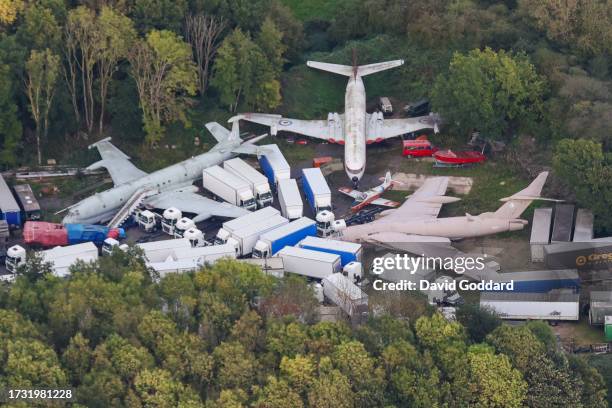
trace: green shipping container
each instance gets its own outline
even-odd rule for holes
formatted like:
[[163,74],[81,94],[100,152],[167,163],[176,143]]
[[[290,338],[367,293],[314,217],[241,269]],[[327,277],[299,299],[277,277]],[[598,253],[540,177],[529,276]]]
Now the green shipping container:
[[605,323],[604,327],[605,341],[608,342],[612,342],[612,316],[605,316]]

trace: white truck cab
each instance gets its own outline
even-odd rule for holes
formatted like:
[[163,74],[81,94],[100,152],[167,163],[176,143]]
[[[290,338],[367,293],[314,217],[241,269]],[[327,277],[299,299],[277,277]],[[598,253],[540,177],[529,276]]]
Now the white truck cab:
[[159,216],[153,212],[149,210],[144,210],[136,213],[138,226],[142,229],[147,232],[153,232],[157,230],[158,226],[158,220]]
[[18,267],[22,265],[26,262],[26,249],[19,245],[15,245],[7,249],[6,256],[5,264],[7,271],[14,275],[17,271]]
[[214,239],[214,245],[221,245],[227,243],[227,241],[230,236],[230,232],[222,228],[220,228],[217,233]]
[[162,215],[161,225],[163,232],[169,235],[174,235],[174,231],[177,221],[182,218],[182,212],[178,209],[174,207],[170,207],[165,210]]
[[324,210],[317,213],[315,218],[317,225],[317,232],[318,236],[322,237],[326,237],[332,234],[333,232],[332,226],[335,221],[335,215],[330,210]]
[[360,283],[363,277],[363,268],[361,262],[353,261],[346,264],[343,269],[343,274],[349,278],[353,283],[358,284]]
[[195,228],[195,223],[190,219],[186,217],[181,217],[176,223],[174,229],[174,237],[177,238],[183,238],[186,231],[192,228]]
[[187,239],[190,243],[192,248],[199,247],[207,246],[209,244],[205,240],[203,232],[195,227],[192,227],[184,231],[183,238]]

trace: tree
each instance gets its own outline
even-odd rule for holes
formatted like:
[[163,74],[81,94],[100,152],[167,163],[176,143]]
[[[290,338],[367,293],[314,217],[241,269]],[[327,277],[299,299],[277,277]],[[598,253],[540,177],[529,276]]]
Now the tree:
[[596,217],[598,223],[604,231],[612,231],[612,209],[609,205],[612,199],[612,186],[609,181],[612,177],[612,167],[609,156],[604,155],[601,143],[582,139],[563,139],[556,146],[553,157],[553,168],[558,176],[574,191],[578,203],[592,209]]
[[0,164],[4,166],[14,166],[17,162],[16,151],[22,136],[22,127],[20,122],[17,117],[17,106],[13,98],[13,87],[11,79],[9,66],[4,64],[0,64],[0,158]]
[[99,133],[103,133],[105,109],[109,86],[114,73],[117,69],[118,62],[127,56],[128,52],[133,45],[136,39],[136,34],[132,20],[109,7],[103,6],[97,21],[99,33],[99,49],[97,55],[97,64],[100,95]]
[[479,130],[485,137],[494,139],[507,134],[516,126],[528,127],[533,125],[540,116],[542,109],[542,99],[545,89],[545,82],[536,72],[535,68],[524,55],[511,55],[502,50],[497,52],[487,48],[481,51],[477,49],[465,54],[455,53],[451,61],[448,74],[438,76],[432,91],[432,106],[440,114],[453,130],[464,134],[473,130]]
[[18,14],[23,10],[24,6],[24,0],[0,0],[0,23],[4,26],[10,26],[16,19]]
[[470,384],[474,389],[474,394],[478,400],[473,402],[473,406],[480,407],[523,407],[523,402],[527,396],[527,385],[523,379],[521,373],[512,366],[508,357],[502,354],[494,354],[493,349],[485,345],[475,345],[469,348],[468,356],[471,378]]
[[62,35],[62,29],[51,9],[38,4],[32,4],[26,9],[23,19],[23,23],[19,25],[17,32],[17,36],[22,43],[33,49],[42,50],[49,48],[56,52],[59,48]]
[[476,304],[467,303],[458,307],[456,314],[456,319],[466,328],[469,338],[475,343],[480,343],[484,341],[487,335],[500,325],[502,324],[501,320],[493,311],[486,308],[483,308]]
[[215,362],[215,377],[220,388],[237,388],[246,389],[252,385],[256,375],[257,363],[253,354],[245,349],[240,343],[233,342],[222,343],[214,349],[213,355]]
[[30,110],[36,125],[36,135],[37,157],[38,165],[42,165],[41,138],[41,127],[43,139],[47,140],[48,134],[48,121],[49,113],[55,92],[55,87],[60,69],[60,57],[56,55],[48,48],[43,51],[32,50],[30,57],[26,64],[26,70],[27,74],[25,82],[26,91],[30,104]]
[[255,408],[299,408],[303,407],[302,399],[298,393],[284,381],[272,376],[268,378],[268,382],[260,393],[257,399],[252,406]]
[[71,97],[77,123],[81,122],[81,107],[83,110],[83,117],[87,131],[93,131],[95,102],[94,93],[94,71],[99,51],[100,41],[95,12],[87,7],[79,6],[69,12],[68,18],[65,27],[65,36],[64,40],[66,59],[65,77]]
[[138,29],[141,33],[146,34],[154,30],[168,30],[179,34],[181,27],[181,22],[187,11],[187,0],[134,0],[132,15]]
[[131,67],[130,72],[137,86],[139,96],[140,106],[143,112],[143,122],[147,137],[147,142],[151,145],[159,141],[165,129],[163,125],[178,118],[187,124],[186,111],[187,97],[195,94],[197,85],[197,72],[193,61],[190,47],[171,31],[164,30],[160,31],[153,30],[146,36],[146,40],[140,41],[130,50],[128,57]]
[[208,86],[211,65],[220,44],[219,40],[227,26],[227,22],[222,18],[200,14],[190,14],[186,17],[185,24],[186,40],[191,44],[193,51],[198,72],[198,88],[201,95],[204,94]]
[[202,406],[201,400],[194,390],[172,379],[171,373],[165,370],[157,369],[141,371],[134,380],[134,394],[137,406],[141,406],[155,408],[160,408],[173,406],[180,407],[198,407]]
[[269,16],[264,21],[256,38],[256,42],[259,47],[270,63],[275,74],[278,77],[282,71],[283,66],[285,61],[283,57],[287,47],[282,43],[283,33],[279,31],[274,22]]
[[331,372],[320,375],[313,385],[308,393],[308,402],[310,407],[315,408],[350,408],[354,407],[354,398],[348,378],[342,374],[337,370],[332,370]]
[[293,390],[301,394],[305,392],[312,384],[316,377],[315,373],[316,365],[312,358],[308,356],[303,356],[299,354],[292,358],[285,356],[282,357],[280,365],[281,378],[285,379],[291,386]]

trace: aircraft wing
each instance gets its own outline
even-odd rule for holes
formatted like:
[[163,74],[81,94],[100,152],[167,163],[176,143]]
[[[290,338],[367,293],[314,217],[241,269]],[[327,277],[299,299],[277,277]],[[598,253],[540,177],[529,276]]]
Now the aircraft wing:
[[106,168],[112,178],[114,185],[119,185],[142,177],[148,174],[140,170],[129,161],[130,157],[113,145],[110,141],[110,136],[89,146],[89,149],[96,147],[102,159],[86,168],[89,170],[93,170],[101,168]]
[[432,236],[423,236],[393,232],[384,232],[368,236],[368,242],[380,246],[395,250],[403,251],[418,256],[422,256],[430,258],[473,258],[480,257],[484,258],[484,269],[476,269],[466,270],[463,275],[476,281],[481,280],[494,279],[499,276],[498,272],[499,268],[491,265],[499,265],[494,262],[488,262],[488,257],[482,254],[471,254],[465,253],[453,247],[448,238]]
[[184,212],[197,214],[193,219],[194,222],[203,221],[213,216],[228,218],[236,218],[248,214],[249,211],[225,202],[219,202],[197,194],[190,191],[172,191],[158,194],[147,199],[145,204],[161,209],[166,209],[170,207],[174,207]]
[[338,191],[344,194],[353,198],[353,199],[357,199],[361,197],[362,193],[358,191],[354,190],[350,188],[344,187],[342,187],[338,189]]
[[[374,113],[370,118],[367,135],[367,142],[375,142],[413,132],[425,129],[432,129],[437,132],[437,120],[435,116],[430,115],[412,118],[390,119],[383,119],[382,114],[377,116]],[[378,119],[373,121],[372,118]]]
[[305,120],[285,118],[280,115],[271,114],[249,113],[240,115],[240,118],[252,122],[267,126],[270,126],[272,136],[281,131],[285,131],[300,134],[314,138],[336,142],[340,140],[344,141],[342,129],[342,120],[340,114],[332,127],[327,120]]
[[448,184],[448,177],[435,177],[426,179],[422,186],[406,199],[402,205],[393,210],[388,210],[382,213],[380,220],[382,222],[394,222],[412,219],[437,218],[443,203],[447,202],[445,195]]
[[384,199],[383,198],[379,198],[370,202],[370,204],[389,207],[398,207],[400,204],[398,202]]

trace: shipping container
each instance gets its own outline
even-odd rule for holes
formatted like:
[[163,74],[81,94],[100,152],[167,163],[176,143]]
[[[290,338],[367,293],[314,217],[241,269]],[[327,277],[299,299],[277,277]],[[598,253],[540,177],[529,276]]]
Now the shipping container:
[[547,266],[552,269],[571,268],[577,268],[581,270],[605,270],[612,269],[612,258],[608,254],[612,253],[612,242],[593,240],[589,242],[572,242],[552,244],[544,247],[544,259]]
[[262,234],[286,224],[290,221],[280,215],[276,215],[268,218],[259,223],[253,224],[244,228],[233,231],[227,239],[226,243],[231,245],[235,248],[237,256],[245,256],[251,254],[254,246]]
[[280,214],[278,210],[270,206],[258,210],[237,218],[224,222],[221,228],[218,232],[214,241],[216,245],[225,243],[232,232],[261,222],[267,219]]
[[6,221],[10,228],[20,228],[22,223],[21,214],[21,210],[8,185],[1,174],[0,177],[0,209],[1,219]]
[[552,215],[553,211],[552,208],[536,208],[534,212],[531,231],[530,245],[531,249],[531,258],[532,262],[544,262],[544,246],[550,244],[550,239],[552,219]]
[[283,216],[291,220],[302,217],[303,213],[303,204],[300,192],[295,179],[284,179],[278,181],[278,198]]
[[574,291],[578,291],[580,287],[580,279],[576,269],[561,269],[557,270],[550,270],[528,271],[500,273],[496,275],[496,282],[501,283],[505,283],[513,281],[513,292],[540,293],[545,293],[555,289],[570,289]]
[[325,277],[322,282],[324,296],[332,303],[338,306],[347,314],[352,318],[353,322],[358,323],[364,321],[368,313],[368,296],[356,285],[347,277],[340,273],[335,273]]
[[593,231],[594,217],[592,211],[585,209],[577,209],[576,218],[573,239],[574,242],[587,242],[593,240]]
[[15,194],[23,212],[22,216],[22,220],[39,220],[41,216],[41,209],[39,204],[29,184],[22,184],[16,185],[14,187]]
[[273,204],[273,198],[268,180],[264,175],[259,172],[242,159],[238,158],[235,158],[230,160],[225,161],[223,165],[224,169],[249,183],[258,206],[260,208]]
[[250,210],[256,210],[257,206],[250,183],[217,165],[203,169],[203,187],[211,192],[215,195],[232,204]]
[[315,215],[319,212],[327,210],[331,211],[332,207],[331,200],[331,191],[322,173],[320,168],[304,168],[302,171],[302,183],[305,196]]
[[335,254],[328,253],[296,247],[292,247],[286,246],[276,254],[283,259],[285,272],[293,273],[320,280],[333,273],[340,272],[341,268],[340,256]]
[[259,160],[260,166],[267,178],[271,186],[276,189],[279,180],[284,179],[289,179],[291,175],[291,169],[286,159],[276,144],[269,144],[260,146],[265,152],[263,155],[259,156]]
[[605,323],[606,316],[612,316],[612,291],[590,291],[589,312],[589,323],[592,325],[601,325]]
[[306,237],[316,235],[316,225],[315,221],[306,217],[302,217],[289,223],[269,231],[261,235],[258,240],[253,249],[253,258],[264,258],[275,255],[277,252],[286,246],[293,246]]
[[570,204],[557,204],[555,207],[554,220],[551,238],[551,243],[571,242],[572,229],[573,231],[574,212],[575,206]]
[[[98,257],[98,249],[92,242],[88,242],[79,244],[61,247],[56,247],[46,250],[37,252],[43,263],[50,263],[53,275],[60,277],[64,277],[70,274],[69,268],[79,261],[88,263],[97,261]],[[23,265],[27,260],[26,249],[16,244],[7,251],[6,266],[7,270],[14,274],[19,266]]]
[[612,315],[605,317],[605,324],[604,329],[605,341],[608,342],[612,342]]
[[482,292],[480,296],[480,306],[492,309],[501,319],[510,320],[530,320],[575,321],[579,320],[579,295],[572,293],[525,293],[503,292]]
[[302,248],[340,255],[342,267],[353,261],[362,262],[362,248],[361,244],[350,242],[309,236],[304,239],[297,245]]
[[175,250],[183,248],[187,249],[191,249],[191,244],[188,239],[170,239],[136,244],[136,246],[142,250],[146,261],[151,262],[162,262],[173,256]]
[[205,247],[187,248],[182,247],[174,249],[173,253],[166,260],[158,262],[150,262],[146,264],[156,271],[160,278],[170,273],[183,273],[197,270],[206,265],[211,265],[220,259],[225,258],[230,258],[235,259],[236,255],[234,249],[231,245],[214,245]]

